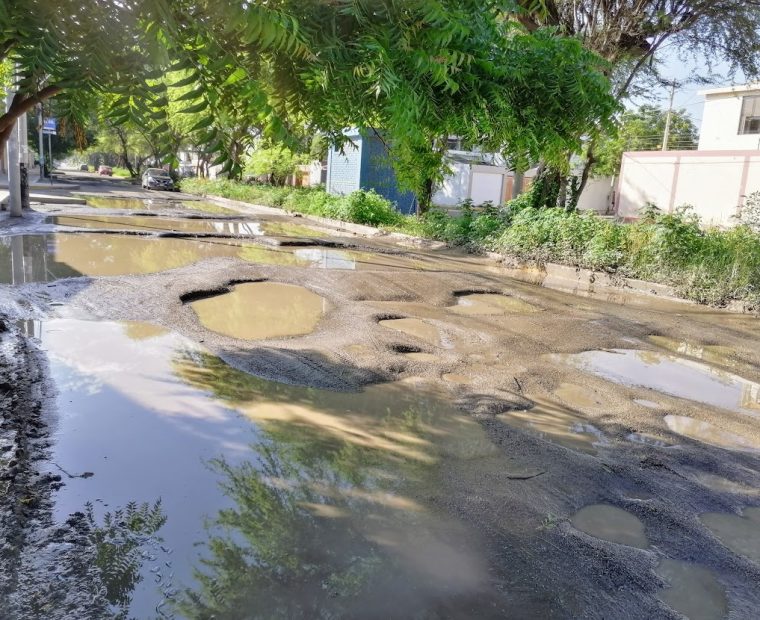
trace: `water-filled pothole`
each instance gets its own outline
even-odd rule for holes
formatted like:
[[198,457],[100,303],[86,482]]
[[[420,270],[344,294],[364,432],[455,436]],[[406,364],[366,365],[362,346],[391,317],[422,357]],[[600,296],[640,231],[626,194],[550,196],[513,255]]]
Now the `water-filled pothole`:
[[253,340],[305,335],[313,331],[326,310],[327,304],[325,299],[304,287],[273,282],[255,282],[236,285],[230,292],[191,302],[192,307],[201,323],[208,329],[230,337]]
[[500,294],[482,293],[475,293],[459,296],[457,301],[457,305],[451,308],[453,312],[465,315],[499,315],[509,313],[524,313],[535,312],[539,310],[536,306],[515,297]]
[[733,514],[717,513],[708,513],[701,515],[700,519],[723,544],[737,554],[742,555],[756,563],[760,564],[760,508],[746,508],[741,516]]
[[581,409],[599,407],[602,403],[594,391],[586,387],[570,383],[562,383],[554,390],[553,394],[568,406]]
[[154,198],[142,199],[138,198],[91,196],[86,197],[87,206],[102,209],[144,210],[149,211],[165,209],[193,210],[213,214],[240,214],[236,210],[219,205],[210,201],[198,200],[176,200],[167,195],[158,195]]
[[252,262],[267,264],[288,265],[298,264],[291,252],[273,250],[235,240],[186,239],[147,237],[106,233],[55,233],[51,234],[35,234],[0,237],[0,282],[16,284],[51,281],[55,279],[82,276],[109,276],[153,273],[184,266],[202,260],[217,257],[235,257]]
[[390,319],[380,320],[378,323],[384,327],[400,331],[435,346],[440,346],[440,335],[438,329],[434,326],[422,320],[414,318],[399,318],[397,319]]
[[260,236],[266,234],[260,222],[250,222],[234,220],[220,220],[193,218],[170,218],[139,216],[125,216],[70,215],[66,216],[53,216],[46,218],[45,222],[59,226],[106,230],[129,230],[159,233],[169,231],[195,233],[204,233],[239,236]]
[[[54,522],[62,523],[91,503],[91,529],[106,536],[102,556],[91,566],[94,592],[107,585],[119,591],[119,609],[125,617],[154,618],[156,608],[185,617],[205,616],[207,609],[222,609],[229,618],[249,616],[253,605],[263,617],[301,617],[308,608],[328,617],[362,617],[368,605],[388,616],[427,617],[441,609],[454,616],[506,616],[505,600],[492,580],[486,544],[475,527],[448,516],[426,498],[442,493],[438,464],[442,459],[490,457],[477,463],[500,471],[507,466],[478,423],[452,408],[447,390],[437,391],[435,383],[401,382],[372,386],[359,393],[334,392],[271,382],[240,372],[191,342],[169,332],[132,340],[133,329],[120,324],[58,320],[41,324],[40,335],[58,391],[58,421],[51,449],[52,474],[92,472],[94,476],[70,478],[54,495]],[[223,598],[205,585],[223,583]],[[121,511],[131,504],[136,518],[127,520]]]
[[622,509],[606,504],[585,506],[570,519],[574,527],[590,535],[607,541],[640,548],[648,548],[649,544],[645,532],[643,523],[634,515]]
[[586,419],[563,406],[548,399],[533,398],[535,405],[532,409],[521,411],[519,410],[497,415],[498,419],[507,425],[534,432],[549,442],[556,443],[570,449],[590,454],[596,454],[598,447],[609,443],[604,434]]
[[346,270],[375,270],[385,268],[419,270],[424,269],[424,265],[413,259],[382,253],[375,253],[319,247],[307,247],[293,250],[294,255],[300,260],[311,267],[316,268]]
[[721,430],[710,423],[685,416],[673,415],[667,415],[663,419],[670,430],[683,436],[708,444],[727,449],[745,451],[751,451],[760,450],[760,443],[750,438],[730,432]]
[[636,387],[644,387],[674,396],[740,412],[749,415],[760,417],[760,385],[738,376],[692,360],[646,351],[626,349],[587,351],[579,354],[554,356],[555,358],[570,362],[582,369],[614,382]]
[[680,355],[696,358],[712,364],[720,364],[730,366],[736,365],[731,358],[735,354],[735,350],[730,347],[719,345],[705,345],[663,336],[654,336],[648,336],[648,340],[654,344]]
[[657,574],[668,582],[668,586],[660,591],[659,598],[673,609],[682,614],[689,620],[721,620],[727,616],[728,606],[725,589],[716,578],[713,572],[704,567],[690,563],[668,559],[663,559],[656,570]]

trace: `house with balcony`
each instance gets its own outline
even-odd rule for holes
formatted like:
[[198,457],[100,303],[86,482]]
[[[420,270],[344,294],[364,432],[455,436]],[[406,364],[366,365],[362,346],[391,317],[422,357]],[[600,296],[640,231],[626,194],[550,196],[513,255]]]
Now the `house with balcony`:
[[699,93],[705,97],[702,125],[698,149],[693,151],[649,151],[627,152],[623,156],[615,203],[617,215],[626,220],[637,219],[642,207],[650,203],[669,213],[682,206],[691,205],[704,225],[731,226],[738,222],[746,196],[760,190],[760,83],[706,90]]

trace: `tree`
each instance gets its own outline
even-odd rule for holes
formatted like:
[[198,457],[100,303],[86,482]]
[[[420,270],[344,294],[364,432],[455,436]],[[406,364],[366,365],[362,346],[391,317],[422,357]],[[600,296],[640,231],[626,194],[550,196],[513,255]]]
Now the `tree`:
[[[187,69],[196,86],[188,95],[189,111],[207,114],[198,126],[208,130],[206,142],[215,144],[222,154],[219,160],[232,175],[240,173],[240,153],[259,135],[279,140],[293,131],[319,131],[334,143],[343,144],[343,127],[375,128],[386,143],[400,183],[420,196],[423,206],[429,202],[432,186],[443,175],[443,154],[448,135],[459,135],[473,143],[505,149],[516,158],[557,160],[566,151],[580,149],[581,137],[607,124],[615,108],[598,58],[573,40],[542,31],[528,34],[514,22],[503,20],[499,1],[434,0],[327,3],[316,0],[284,0],[276,5],[261,3],[194,3],[194,20],[183,19],[187,9],[182,2],[172,3],[173,18],[162,25],[182,68]],[[240,118],[248,120],[249,132],[232,133]]]
[[517,0],[516,18],[531,31],[543,27],[555,27],[561,35],[580,38],[586,48],[596,53],[609,62],[616,79],[615,93],[619,98],[627,95],[632,84],[642,71],[653,67],[649,62],[653,55],[667,43],[683,54],[706,60],[708,72],[712,62],[723,61],[728,63],[733,73],[740,70],[748,77],[760,75],[760,0],[625,0],[617,3],[597,0]]
[[272,185],[283,185],[288,177],[296,172],[297,167],[307,161],[307,156],[295,153],[283,144],[274,144],[260,143],[247,158],[244,171],[254,176],[266,175]]
[[[611,134],[606,134],[600,138],[596,151],[596,161],[592,170],[595,175],[606,176],[613,176],[619,173],[622,156],[624,151],[657,150],[662,148],[668,111],[649,105],[644,105],[636,110],[628,111],[621,116],[618,132]],[[669,140],[667,147],[671,150],[688,150],[696,148],[698,141],[697,128],[685,110],[675,110],[672,114]]]
[[[608,72],[614,84],[613,95],[621,101],[638,92],[638,85],[643,78],[660,79],[655,54],[667,45],[679,55],[696,59],[706,68],[706,75],[696,75],[695,80],[709,80],[713,63],[727,62],[732,76],[741,70],[748,80],[760,76],[760,0],[626,0],[615,2],[600,0],[517,0],[517,9],[512,9],[511,14],[530,31],[546,27],[555,28],[559,34],[577,38],[587,48],[608,61]],[[583,188],[595,159],[595,144],[592,136],[586,149],[587,157],[579,188]]]
[[149,0],[103,0],[92,4],[74,0],[7,0],[0,4],[0,62],[11,63],[15,68],[15,95],[9,110],[0,115],[0,156],[16,121],[39,104],[53,97],[57,97],[57,109],[61,117],[73,125],[84,125],[95,108],[98,93],[125,89],[144,105],[161,96],[161,89],[150,90],[144,79],[155,74],[161,51],[157,41],[148,35],[147,25],[156,8]]

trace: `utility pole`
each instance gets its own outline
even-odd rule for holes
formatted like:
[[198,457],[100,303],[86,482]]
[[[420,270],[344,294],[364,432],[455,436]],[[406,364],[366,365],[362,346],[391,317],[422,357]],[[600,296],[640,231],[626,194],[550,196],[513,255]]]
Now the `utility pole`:
[[[19,123],[16,121],[7,142],[7,163],[8,175],[9,207],[10,215],[14,217],[18,217],[22,216],[22,208],[19,159]],[[7,91],[6,103],[8,111],[11,108],[14,97],[14,87],[9,87]]]
[[674,97],[676,89],[677,83],[675,79],[671,82],[671,88],[669,106],[667,114],[662,147],[662,151],[668,151],[668,146],[670,134],[672,118]]
[[52,152],[51,133],[48,133],[48,144],[49,162],[48,167],[49,165],[49,177],[51,186],[53,182],[53,156]]
[[39,158],[40,174],[40,183],[44,177],[44,163],[45,159],[43,130],[44,124],[44,117],[43,104],[40,102],[38,112],[39,115],[38,122]]

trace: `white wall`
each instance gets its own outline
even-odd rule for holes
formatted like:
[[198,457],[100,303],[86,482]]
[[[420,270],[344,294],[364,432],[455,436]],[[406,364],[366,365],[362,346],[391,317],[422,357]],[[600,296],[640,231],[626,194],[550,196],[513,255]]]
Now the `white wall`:
[[437,206],[446,207],[453,207],[458,205],[468,197],[471,167],[469,163],[457,162],[449,162],[448,165],[451,171],[451,173],[445,177],[441,185],[437,188],[432,197],[432,203]]
[[640,209],[649,201],[665,212],[672,212],[678,207],[691,204],[705,225],[731,226],[737,223],[735,217],[747,194],[760,190],[760,152],[752,151],[719,153],[694,151],[665,152],[630,152],[624,154],[618,187],[617,214],[626,219],[638,219]]
[[594,211],[600,214],[604,214],[608,213],[612,205],[612,197],[614,190],[614,177],[597,177],[595,178],[590,178],[579,198],[577,208],[581,210]]
[[507,173],[506,168],[491,166],[473,165],[471,174],[470,197],[474,205],[479,205],[489,201],[494,205],[498,205],[504,203],[505,191],[505,184]]
[[732,93],[706,94],[706,98],[700,135],[699,150],[749,150],[760,149],[760,134],[739,134],[742,105],[742,96],[760,95],[760,90]]

